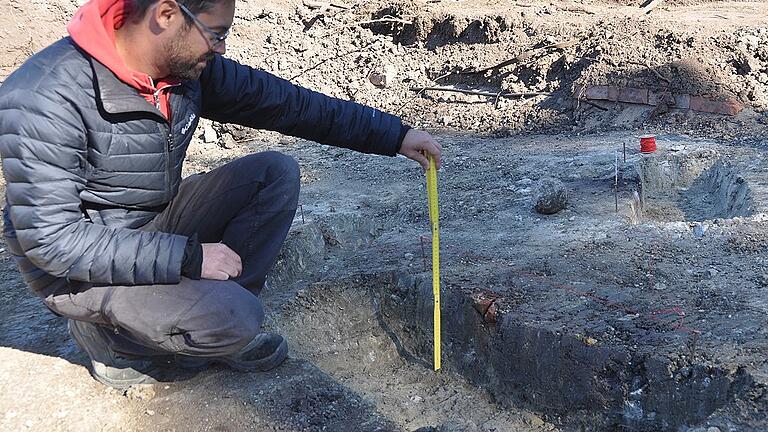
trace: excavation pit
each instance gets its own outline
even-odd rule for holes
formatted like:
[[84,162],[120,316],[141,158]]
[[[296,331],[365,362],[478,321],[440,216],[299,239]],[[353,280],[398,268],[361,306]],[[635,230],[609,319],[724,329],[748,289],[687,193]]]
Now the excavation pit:
[[[481,303],[488,296],[455,294],[443,297],[443,371],[433,374],[431,370],[432,350],[432,294],[430,281],[398,274],[376,274],[317,284],[299,294],[295,300],[284,305],[279,330],[293,341],[297,352],[345,385],[373,398],[404,398],[399,409],[406,413],[384,412],[389,418],[427,417],[436,421],[429,425],[407,423],[409,428],[430,426],[440,428],[480,424],[492,412],[501,431],[530,426],[517,424],[521,410],[532,410],[550,420],[557,419],[566,424],[583,424],[600,431],[620,427],[629,430],[676,430],[683,425],[699,423],[728,403],[732,397],[748,391],[754,380],[744,369],[708,365],[698,347],[699,330],[678,327],[674,313],[630,315],[625,309],[605,313],[602,324],[593,316],[590,327],[575,331],[555,316],[535,311],[537,302],[526,301],[552,288],[540,277],[540,292],[510,288],[503,294],[492,295],[493,320]],[[607,343],[588,336],[596,327],[620,324],[623,336]],[[453,395],[459,403],[429,408],[432,398],[420,406],[409,403],[408,398],[421,401],[425,395]],[[687,344],[688,351],[683,355],[668,347],[658,333],[681,332],[680,342]],[[478,390],[488,392],[501,407],[490,405],[476,395]],[[584,295],[596,303],[606,305],[598,296]],[[475,391],[459,376],[477,387]],[[537,315],[547,319],[532,320]]]
[[[440,179],[443,298],[443,368],[491,396],[503,412],[521,410],[534,413],[558,428],[580,427],[586,430],[670,431],[760,423],[764,409],[765,362],[762,358],[768,338],[764,319],[768,306],[758,294],[768,283],[768,277],[752,273],[761,266],[759,252],[767,242],[760,205],[763,200],[762,155],[751,149],[725,149],[711,142],[661,136],[658,151],[650,156],[629,150],[625,163],[622,149],[636,140],[631,134],[570,138],[534,136],[523,139],[490,141],[467,137],[444,138],[451,144]],[[342,183],[355,193],[347,199],[336,193],[329,201],[305,206],[306,224],[296,226],[285,251],[286,259],[305,249],[325,250],[325,259],[315,267],[324,283],[303,289],[299,309],[275,320],[295,323],[282,328],[305,347],[305,355],[332,375],[357,380],[375,375],[376,363],[405,364],[431,374],[432,338],[432,297],[424,178],[397,164],[386,166],[356,156],[344,160],[352,171],[328,174],[305,188],[305,197],[329,197]],[[532,187],[543,175],[561,178],[569,192],[567,209],[554,215],[539,215],[533,208]],[[631,212],[634,192],[642,193],[646,206],[640,219]],[[367,391],[375,393],[388,383],[386,376],[369,383]],[[656,217],[662,204],[678,209],[675,217]],[[384,178],[402,179],[381,190],[379,181]],[[334,278],[361,269],[366,276]],[[378,346],[367,342],[374,333]]]
[[639,189],[642,202],[642,215],[649,219],[662,222],[685,221],[700,221],[754,216],[758,207],[747,176],[714,149],[695,149],[675,148],[675,149],[642,156],[636,164],[640,179]]

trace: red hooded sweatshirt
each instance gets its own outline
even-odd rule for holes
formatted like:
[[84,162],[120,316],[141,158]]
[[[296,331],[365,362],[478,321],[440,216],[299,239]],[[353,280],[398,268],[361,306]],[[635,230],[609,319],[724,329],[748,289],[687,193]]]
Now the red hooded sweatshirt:
[[77,10],[67,27],[68,32],[76,44],[90,55],[109,69],[122,81],[134,88],[151,104],[155,105],[163,114],[166,118],[170,120],[169,88],[179,84],[179,81],[168,78],[161,79],[156,82],[147,74],[132,70],[128,67],[119,55],[115,46],[115,31],[123,25],[128,15],[130,4],[130,0],[90,0]]

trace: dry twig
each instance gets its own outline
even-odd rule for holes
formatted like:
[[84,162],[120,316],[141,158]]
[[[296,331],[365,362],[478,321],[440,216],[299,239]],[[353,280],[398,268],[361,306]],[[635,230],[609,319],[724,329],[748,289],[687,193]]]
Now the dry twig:
[[[392,113],[398,115],[407,105],[426,91],[427,87],[423,87],[421,91],[419,91],[412,97],[407,100]],[[431,81],[434,83],[438,83],[436,82],[451,75],[451,73],[447,73],[436,78]]]
[[325,1],[309,0],[304,0],[303,4],[311,9],[321,9],[325,10],[332,7],[342,9],[350,9],[350,6],[340,2],[331,1],[329,2]]
[[602,111],[608,111],[608,108],[606,108],[591,101],[584,99],[583,99],[579,101],[589,105]]
[[650,14],[656,8],[663,3],[663,0],[652,0],[648,2],[641,8],[641,14],[644,15]]
[[359,25],[365,25],[379,23],[398,23],[408,25],[413,25],[413,22],[399,18],[394,17],[390,16],[385,16],[379,19],[360,21],[356,22],[348,25],[347,27]]
[[413,25],[413,22],[399,18],[397,18],[390,16],[385,16],[378,19],[361,21],[355,22],[338,27],[333,29],[322,36],[323,37],[327,37],[339,33],[342,29],[363,25],[383,23],[387,23],[409,25]]
[[450,87],[423,87],[421,88],[413,88],[410,90],[419,92],[430,91],[455,92],[464,94],[482,96],[496,98],[502,98],[500,97],[511,98],[533,97],[542,96],[548,96],[552,93],[544,92],[529,92],[507,93],[494,93],[481,91],[462,89]]
[[628,63],[640,66],[643,66],[653,73],[660,79],[668,83],[672,82],[671,81],[671,78],[667,77],[662,74],[657,70],[655,68],[651,67],[649,63],[644,63],[633,61],[628,61]]
[[335,60],[350,54],[362,52],[370,47],[378,41],[374,41],[369,43],[365,46],[357,49],[338,54],[336,56],[325,59],[302,71],[296,75],[290,78],[289,81],[292,81],[302,76],[308,72],[317,68],[331,60]]
[[475,74],[481,74],[493,70],[500,69],[507,66],[527,60],[537,53],[540,52],[552,49],[565,49],[577,44],[578,40],[574,39],[568,41],[556,43],[537,48],[526,50],[515,57],[504,61],[493,66],[478,70],[458,72],[460,74],[464,75]]

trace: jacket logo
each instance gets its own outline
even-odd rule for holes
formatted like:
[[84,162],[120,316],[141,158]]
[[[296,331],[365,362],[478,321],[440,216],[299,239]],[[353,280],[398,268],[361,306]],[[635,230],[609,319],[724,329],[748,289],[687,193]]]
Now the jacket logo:
[[188,120],[184,127],[182,128],[181,132],[184,136],[186,134],[192,125],[192,124],[196,118],[196,115],[193,113],[190,115]]

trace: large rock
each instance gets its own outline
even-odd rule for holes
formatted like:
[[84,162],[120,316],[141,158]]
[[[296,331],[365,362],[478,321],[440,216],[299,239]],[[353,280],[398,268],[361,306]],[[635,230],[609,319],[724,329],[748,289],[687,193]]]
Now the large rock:
[[567,204],[567,191],[565,186],[560,180],[552,178],[542,178],[535,186],[533,194],[534,206],[536,211],[543,214],[554,214],[564,209]]

